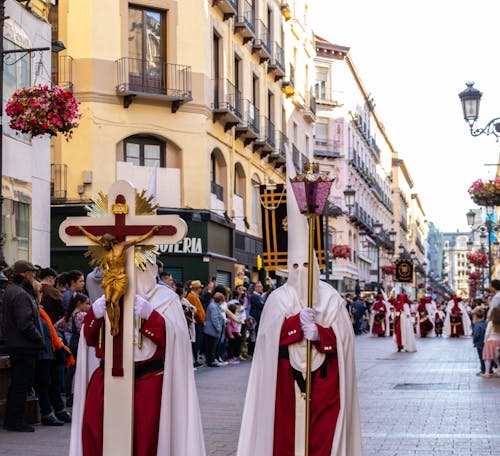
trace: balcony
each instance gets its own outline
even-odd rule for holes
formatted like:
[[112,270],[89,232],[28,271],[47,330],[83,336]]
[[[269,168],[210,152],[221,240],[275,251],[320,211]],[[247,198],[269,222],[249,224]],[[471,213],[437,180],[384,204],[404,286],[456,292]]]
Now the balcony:
[[259,136],[260,132],[260,128],[259,124],[260,118],[260,112],[250,100],[245,99],[243,102],[243,117],[241,122],[236,125],[235,133],[237,138],[243,140],[245,146],[256,140]]
[[268,73],[274,73],[274,78],[276,82],[281,79],[285,76],[284,57],[284,52],[280,45],[276,42],[274,42],[273,45],[271,60],[268,64]]
[[215,182],[211,181],[211,194],[215,195],[218,201],[223,201],[223,187]]
[[307,122],[312,123],[316,121],[316,100],[313,93],[309,92],[307,96],[306,102],[306,106],[304,112],[304,118]]
[[406,220],[402,217],[400,221],[400,226],[403,231],[406,232],[408,231],[408,228]]
[[288,75],[286,74],[282,82],[282,91],[286,97],[287,98],[289,98],[295,94],[295,70],[294,66],[290,63]]
[[59,86],[69,91],[73,91],[73,77],[72,75],[73,59],[70,55],[59,55],[55,53],[52,53],[52,63],[51,76],[52,84]]
[[349,215],[350,221],[365,231],[369,233],[373,233],[373,218],[356,202]]
[[223,17],[224,21],[225,21],[237,14],[238,10],[237,0],[212,0],[212,6],[218,7],[221,11],[223,13]]
[[317,82],[314,86],[313,91],[316,101],[317,105],[324,105],[332,107],[337,107],[342,106],[338,102],[333,99],[332,94],[332,89],[325,84],[326,83],[322,82]]
[[191,67],[183,65],[173,64],[158,60],[137,59],[125,57],[116,61],[117,67],[117,78],[118,84],[116,88],[117,95],[124,97],[124,107],[128,108],[136,96],[163,100],[172,102],[171,109],[173,113],[177,112],[182,103],[192,100],[192,88]]
[[288,139],[286,135],[281,131],[277,131],[276,136],[276,150],[269,155],[269,162],[274,164],[275,168],[284,167],[286,164],[286,149],[288,145]]
[[51,182],[50,189],[51,203],[55,203],[67,200],[67,164],[56,164],[52,163],[51,166]]
[[240,8],[238,12],[234,24],[234,28],[235,32],[239,34],[243,40],[243,44],[245,44],[256,37],[255,30],[255,10],[252,5],[247,0],[243,0],[241,10]]
[[324,140],[316,139],[315,141],[314,156],[319,158],[323,158],[332,159],[340,158],[341,154],[340,153],[340,141],[336,140]]
[[220,121],[224,126],[224,131],[228,131],[233,127],[239,124],[243,119],[243,101],[241,97],[241,92],[229,81],[225,79],[215,79],[213,82],[214,91],[213,114],[213,121]]
[[260,153],[262,159],[263,158],[270,153],[275,152],[276,140],[276,132],[274,124],[271,120],[264,116],[261,116],[261,127],[260,136],[253,142],[254,152]]
[[260,60],[261,64],[271,59],[271,45],[270,34],[269,30],[266,26],[262,20],[257,20],[256,27],[256,36],[253,41],[252,46],[252,53],[257,55]]

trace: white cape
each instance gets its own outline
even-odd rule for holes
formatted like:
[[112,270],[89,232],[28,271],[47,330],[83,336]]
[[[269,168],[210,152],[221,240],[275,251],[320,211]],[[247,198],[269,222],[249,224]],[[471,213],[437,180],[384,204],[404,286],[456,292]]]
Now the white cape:
[[[384,300],[383,302],[386,308],[385,321],[385,332],[384,337],[390,336],[390,304],[388,301]],[[375,318],[377,311],[372,310],[370,314],[370,335],[373,336],[377,336],[372,332],[373,330],[373,326]]]
[[[411,311],[409,306],[406,302],[404,305],[404,310],[400,316],[401,334],[402,342],[405,352],[416,352],[416,341],[413,324],[413,320],[411,316]],[[393,336],[394,340],[397,345],[397,340],[396,331],[394,331]]]
[[[427,333],[426,337],[429,338],[434,337],[436,336],[435,331],[435,314],[437,310],[435,307],[435,304],[430,303],[426,303],[426,305],[425,306],[429,321],[431,322],[433,326],[432,330]],[[416,329],[418,338],[419,337],[421,337],[420,328],[420,314],[418,311],[418,306],[417,308],[417,324]]]
[[[165,286],[156,286],[144,296],[164,318],[166,330],[166,348],[157,455],[162,456],[205,456],[205,449],[201,419],[193,371],[192,351],[186,321],[177,295]],[[82,456],[82,426],[85,398],[88,381],[98,365],[94,353],[94,348],[86,346],[85,337],[80,337],[77,366],[75,376],[74,401],[69,456]],[[143,342],[143,350],[136,349],[135,360],[148,359],[156,351],[156,346],[145,336]]]
[[[471,321],[469,316],[467,310],[462,302],[458,302],[459,308],[462,314],[462,322],[464,330],[464,336],[471,336],[472,334]],[[444,323],[444,332],[449,338],[451,335],[451,326],[450,322],[451,310],[454,306],[454,301],[450,300],[447,305],[446,310],[446,315]]]
[[[281,328],[285,318],[300,312],[301,308],[296,293],[285,284],[273,292],[267,300],[262,314],[252,366],[250,374],[240,432],[237,456],[270,456],[273,452],[275,402],[277,375],[277,363]],[[336,335],[339,370],[340,401],[341,405],[332,446],[331,456],[362,456],[358,394],[354,358],[354,332],[344,302],[336,290],[324,282],[320,282],[319,304],[315,308],[319,313],[317,321],[323,326],[332,328]],[[295,350],[290,350],[291,363],[298,354]]]

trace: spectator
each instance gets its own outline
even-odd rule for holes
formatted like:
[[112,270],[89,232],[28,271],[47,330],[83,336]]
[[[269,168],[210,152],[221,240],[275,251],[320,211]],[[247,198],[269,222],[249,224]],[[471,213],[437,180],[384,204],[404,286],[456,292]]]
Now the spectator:
[[171,274],[167,272],[163,272],[159,275],[160,279],[158,283],[166,286],[176,291],[176,287],[175,282]]
[[42,288],[42,297],[41,304],[53,323],[55,323],[63,317],[64,313],[62,305],[62,295],[60,291],[55,288],[55,284],[57,273],[54,269],[49,267],[41,270],[38,275]]
[[[81,329],[84,320],[89,308],[89,299],[86,294],[76,293],[70,301],[65,316],[56,323],[55,328],[64,335],[65,344],[67,344],[76,361]],[[73,378],[76,367],[72,366],[67,369],[65,377],[66,406],[71,407],[73,403]]]
[[[231,364],[238,364],[241,362],[239,360],[241,344],[241,325],[235,319],[228,317],[226,323],[226,331],[228,338],[228,362]],[[233,303],[228,304],[228,309],[233,315],[237,315],[237,305]]]
[[72,296],[77,292],[82,292],[85,284],[84,277],[82,272],[78,270],[73,270],[67,273],[66,282],[68,286],[67,290],[64,293],[62,299],[62,304],[64,312],[66,312],[68,306]]
[[356,335],[362,334],[362,328],[363,318],[365,311],[365,307],[362,302],[359,296],[356,296],[352,308],[354,320],[354,331]]
[[490,289],[492,293],[495,293],[491,300],[489,304],[488,317],[489,317],[491,310],[492,309],[496,307],[500,307],[500,280],[495,279],[491,281],[491,285]]
[[256,332],[257,324],[256,319],[249,315],[245,321],[245,338],[246,344],[247,356],[253,356],[254,351],[255,347],[257,333]]
[[203,330],[205,342],[205,353],[207,365],[211,367],[221,367],[222,364],[215,359],[216,353],[216,348],[221,335],[224,323],[224,317],[220,309],[220,305],[224,302],[225,298],[223,294],[219,293],[215,293],[213,299],[207,307],[206,320],[205,328]]
[[[500,306],[496,306],[489,311],[488,322],[485,333],[484,342],[484,346],[482,355],[485,362],[485,373],[480,375],[484,377],[490,377],[492,362],[498,361],[500,346]],[[497,368],[497,375],[499,375],[500,373]]]
[[181,284],[177,284],[176,288],[176,292],[179,297],[182,306],[188,329],[191,342],[192,343],[196,342],[195,316],[197,312],[197,308],[189,302],[186,298],[186,290]]
[[482,354],[484,345],[484,338],[487,324],[485,320],[485,313],[480,307],[476,307],[472,313],[473,317],[473,330],[472,334],[473,338],[473,346],[476,348],[480,362],[480,371],[477,375],[485,374],[485,365]]
[[265,303],[265,299],[263,295],[263,284],[259,281],[254,284],[254,290],[250,298],[250,315],[255,319],[256,323],[256,331],[258,331],[258,327],[259,325],[262,312]]
[[11,380],[7,397],[4,426],[8,431],[27,432],[33,432],[34,428],[24,421],[24,405],[27,393],[33,386],[35,370],[36,355],[44,350],[44,342],[40,318],[34,296],[33,284],[35,269],[31,262],[20,260],[14,264],[12,274],[12,283],[7,286],[3,299],[4,315],[4,327],[7,352],[10,356],[11,370]]
[[[41,306],[38,307],[44,340],[44,351],[37,355],[35,370],[35,380],[34,384],[35,392],[39,400],[42,425],[53,426],[62,426],[65,422],[70,423],[71,417],[64,408],[64,403],[61,396],[61,391],[60,372],[59,365],[64,366],[65,361],[69,362],[67,366],[74,365],[74,359],[70,356],[70,352],[68,348],[64,346],[53,325],[47,313],[46,313]],[[34,281],[33,283],[36,294],[36,302],[41,303],[41,292],[42,288],[40,282]],[[57,350],[61,350],[66,356],[62,358],[56,357],[56,354],[63,354]]]
[[86,280],[86,289],[90,304],[93,304],[97,299],[101,297],[104,293],[102,286],[102,281],[104,277],[104,273],[103,269],[100,269],[96,267],[87,275]]
[[61,272],[56,278],[54,287],[59,290],[62,296],[68,287],[67,284],[67,277],[68,273],[66,272]]
[[3,296],[6,288],[8,284],[8,279],[5,274],[1,271],[0,272],[0,344],[1,346],[4,342],[3,321]]
[[205,310],[199,298],[202,290],[202,283],[198,280],[194,280],[188,283],[187,287],[189,291],[186,298],[196,309],[196,312],[194,316],[195,324],[195,342],[192,344],[194,365],[196,367],[201,365],[198,358],[203,342],[203,330],[205,326],[206,317]]

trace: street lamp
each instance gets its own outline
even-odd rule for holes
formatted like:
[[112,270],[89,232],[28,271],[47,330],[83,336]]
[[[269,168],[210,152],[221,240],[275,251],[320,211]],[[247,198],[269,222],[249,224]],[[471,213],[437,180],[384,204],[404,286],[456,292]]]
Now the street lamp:
[[478,128],[474,129],[474,125],[479,116],[480,101],[482,96],[482,92],[475,88],[473,82],[467,82],[466,84],[467,88],[458,94],[461,101],[464,118],[469,125],[471,135],[475,137],[483,134],[488,135],[493,134],[498,142],[500,136],[500,118],[495,118],[489,121],[484,128]]
[[469,225],[471,226],[474,225],[475,217],[475,212],[471,209],[466,214],[468,226]]
[[344,193],[344,198],[346,207],[348,208],[348,212],[350,213],[355,204],[355,197],[356,191],[350,186],[352,185],[348,185],[346,189],[343,193]]

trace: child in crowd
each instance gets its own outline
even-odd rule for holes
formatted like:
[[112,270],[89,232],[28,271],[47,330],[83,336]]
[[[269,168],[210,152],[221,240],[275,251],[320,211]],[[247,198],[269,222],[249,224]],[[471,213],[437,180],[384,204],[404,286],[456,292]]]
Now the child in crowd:
[[496,361],[498,358],[498,351],[500,347],[500,307],[494,307],[490,312],[489,318],[484,339],[483,357],[485,364],[485,373],[480,375],[486,378],[490,376],[492,361]]
[[486,330],[487,324],[485,320],[485,314],[482,308],[476,307],[472,313],[473,317],[473,346],[476,348],[480,362],[480,372],[476,375],[483,375],[485,372],[485,363],[483,357],[484,338]]
[[[228,362],[231,364],[240,364],[239,355],[241,344],[241,334],[238,325],[237,321],[231,318],[227,318],[226,323],[226,330],[229,341],[228,348]],[[237,315],[237,305],[233,303],[228,305],[228,309],[232,314]]]

